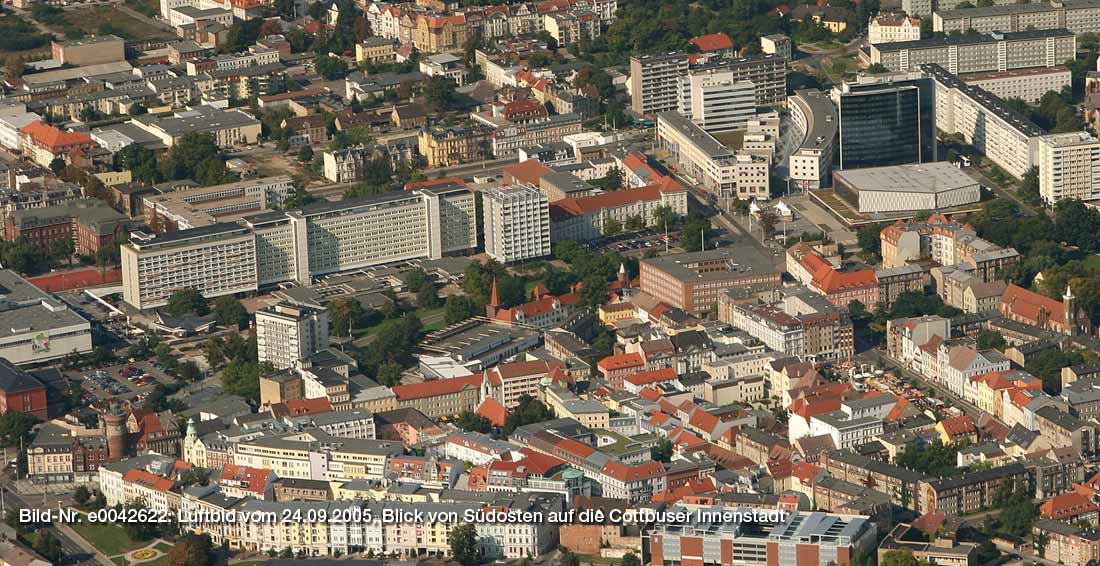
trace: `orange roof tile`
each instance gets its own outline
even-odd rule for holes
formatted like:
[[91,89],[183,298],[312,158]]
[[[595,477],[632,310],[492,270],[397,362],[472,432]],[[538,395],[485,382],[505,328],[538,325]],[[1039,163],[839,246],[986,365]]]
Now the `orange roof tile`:
[[671,381],[677,379],[677,374],[675,369],[671,368],[662,368],[662,369],[640,372],[624,378],[624,380],[636,385],[646,385],[663,381]]
[[602,359],[597,362],[598,367],[608,371],[612,371],[630,368],[644,366],[644,361],[638,353],[630,353],[628,354],[621,354],[608,356]]
[[87,134],[79,132],[66,132],[50,125],[37,120],[21,128],[21,133],[28,136],[37,143],[54,151],[66,147],[76,145],[85,145],[93,143],[91,137]]
[[504,406],[494,399],[490,398],[486,398],[478,407],[475,412],[488,420],[496,427],[501,427],[505,426],[506,420],[510,413]]
[[470,387],[479,388],[482,380],[482,375],[470,375],[462,377],[440,380],[433,380],[416,384],[400,385],[392,387],[398,401],[428,398],[457,393]]
[[694,45],[702,52],[707,52],[732,49],[733,43],[730,37],[724,33],[716,33],[691,38],[690,43]]

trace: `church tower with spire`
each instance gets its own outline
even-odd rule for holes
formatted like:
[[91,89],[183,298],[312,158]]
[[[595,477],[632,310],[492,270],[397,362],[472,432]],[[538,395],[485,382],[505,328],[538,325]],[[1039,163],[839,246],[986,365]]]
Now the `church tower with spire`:
[[1064,323],[1070,336],[1074,336],[1078,334],[1077,316],[1077,310],[1076,299],[1069,285],[1067,285],[1065,292],[1062,298],[1065,318]]
[[495,318],[496,314],[500,307],[500,303],[497,279],[494,277],[492,285],[490,300],[488,305],[486,305],[486,316],[491,319]]

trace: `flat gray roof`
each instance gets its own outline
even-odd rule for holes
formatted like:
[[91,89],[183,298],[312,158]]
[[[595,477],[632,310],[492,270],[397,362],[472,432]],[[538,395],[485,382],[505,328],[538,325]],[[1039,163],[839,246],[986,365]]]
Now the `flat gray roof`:
[[836,135],[838,127],[838,122],[836,117],[837,111],[828,94],[822,91],[807,89],[795,91],[794,96],[790,97],[791,101],[803,108],[803,112],[807,119],[806,136],[799,148],[805,148],[820,149],[832,143]]
[[909,164],[861,169],[841,170],[834,171],[834,177],[843,181],[855,190],[862,191],[895,192],[939,193],[976,185],[979,183],[948,162],[932,162],[919,164]]
[[[703,251],[669,255],[641,260],[643,264],[647,264],[683,281],[695,281],[718,280],[763,273],[773,273],[777,271],[771,259],[749,244],[743,244],[735,247],[729,247]],[[712,271],[701,273],[696,268],[699,264],[714,261],[726,261],[728,270]]]
[[658,120],[667,124],[685,136],[691,139],[694,144],[713,159],[733,158],[733,152],[696,124],[679,113],[674,111],[658,113]]

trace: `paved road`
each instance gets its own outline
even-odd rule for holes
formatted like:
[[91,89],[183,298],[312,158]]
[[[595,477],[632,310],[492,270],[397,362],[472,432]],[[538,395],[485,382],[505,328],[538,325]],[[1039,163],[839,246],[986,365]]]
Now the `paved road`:
[[[924,389],[931,389],[937,399],[951,401],[952,405],[960,409],[977,423],[983,415],[988,414],[969,402],[957,396],[940,383],[932,381],[917,373],[904,367],[896,360],[887,356],[880,349],[873,349],[860,354],[883,366],[888,366],[896,369],[900,377],[910,381],[915,381]],[[989,414],[990,418],[997,419]]]
[[1006,198],[1017,204],[1022,212],[1026,215],[1033,216],[1038,216],[1041,212],[1053,217],[1053,212],[1044,208],[1037,208],[1019,198],[1015,192],[1003,188],[983,174],[981,170],[975,167],[966,167],[963,170],[972,177],[976,177],[984,186],[989,187],[999,198]]
[[[48,528],[57,537],[70,564],[77,566],[116,566],[108,558],[97,551],[93,546],[78,535],[72,529],[64,525],[57,524]],[[24,496],[16,493],[7,485],[0,483],[0,488],[3,492],[5,506],[9,508],[41,508],[41,501],[33,496]]]
[[808,56],[794,60],[790,64],[792,69],[797,70],[808,71],[812,73],[824,73],[824,68],[821,64],[834,56],[839,55],[859,46],[865,40],[861,37],[857,37],[844,45],[830,50],[820,50],[807,46],[798,46],[798,52]]

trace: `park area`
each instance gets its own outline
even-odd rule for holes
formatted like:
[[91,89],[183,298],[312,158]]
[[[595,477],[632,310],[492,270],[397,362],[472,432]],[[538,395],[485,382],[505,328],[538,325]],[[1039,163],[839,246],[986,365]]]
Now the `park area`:
[[32,17],[58,35],[67,38],[78,38],[90,35],[114,34],[127,40],[135,41],[166,35],[165,31],[149,25],[109,4],[101,4],[81,6],[65,10],[39,3],[32,11]]

